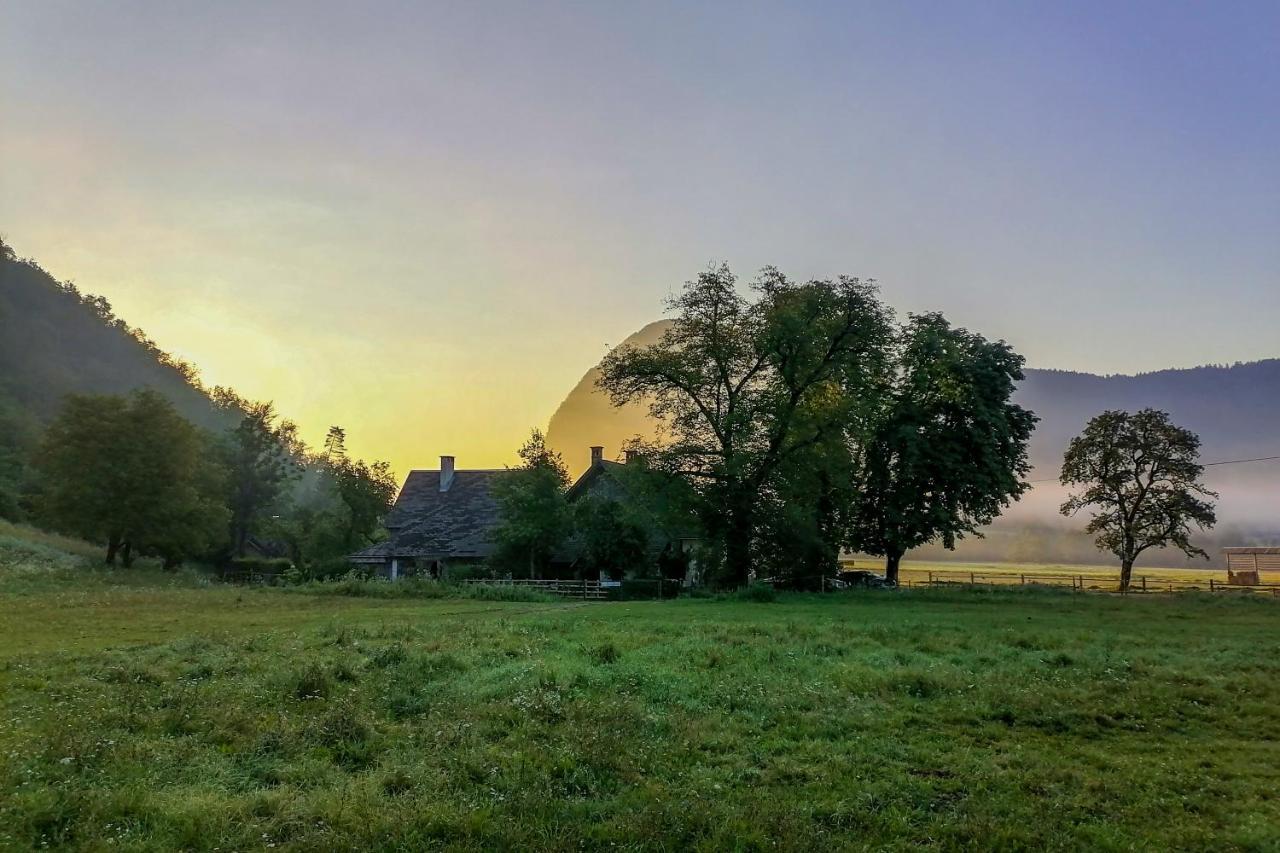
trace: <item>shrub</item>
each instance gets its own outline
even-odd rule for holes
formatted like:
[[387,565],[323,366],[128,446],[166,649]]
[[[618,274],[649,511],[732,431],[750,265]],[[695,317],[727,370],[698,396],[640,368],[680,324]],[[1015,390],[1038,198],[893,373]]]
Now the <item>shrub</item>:
[[777,601],[777,592],[772,586],[762,583],[755,583],[730,593],[727,597],[733,600],[763,603],[769,603]]

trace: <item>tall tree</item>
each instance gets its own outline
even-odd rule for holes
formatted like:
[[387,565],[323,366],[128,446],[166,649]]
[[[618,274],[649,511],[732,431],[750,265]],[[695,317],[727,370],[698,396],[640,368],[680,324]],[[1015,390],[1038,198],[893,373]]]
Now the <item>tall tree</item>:
[[883,387],[892,332],[890,313],[879,300],[874,284],[849,277],[795,284],[773,268],[766,268],[754,283],[755,300],[741,296],[730,268],[724,265],[701,274],[668,303],[675,315],[672,326],[655,346],[617,350],[603,361],[599,383],[616,405],[645,399],[666,433],[651,460],[655,468],[678,472],[691,479],[698,496],[704,526],[723,557],[722,582],[742,586],[750,577],[751,558],[760,523],[761,495],[778,470],[828,438],[860,423]]
[[324,443],[324,456],[330,460],[345,459],[347,454],[345,442],[346,436],[345,430],[339,426],[335,425],[329,428]]
[[1174,546],[1189,556],[1208,556],[1205,551],[1189,542],[1193,526],[1206,530],[1217,522],[1211,499],[1218,497],[1201,482],[1204,467],[1198,462],[1200,441],[1196,434],[1172,423],[1167,413],[1146,408],[1134,414],[1121,411],[1106,411],[1090,420],[1083,433],[1072,440],[1064,457],[1060,480],[1065,486],[1084,486],[1083,490],[1070,496],[1060,509],[1067,516],[1087,508],[1094,511],[1085,531],[1096,536],[1097,548],[1114,553],[1121,563],[1120,591],[1128,591],[1136,558],[1149,548]]
[[286,485],[299,471],[299,461],[305,450],[297,436],[296,426],[290,420],[276,423],[277,415],[271,402],[247,404],[239,425],[230,432],[225,446],[230,492],[228,503],[231,513],[230,531],[233,554],[244,557],[249,537],[268,523]]
[[892,393],[886,397],[870,437],[860,455],[859,490],[847,543],[856,550],[885,556],[887,580],[897,583],[900,560],[907,550],[938,539],[950,550],[963,535],[975,533],[1027,490],[1027,443],[1037,421],[1034,415],[1011,401],[1016,381],[1022,378],[1023,359],[1003,342],[992,342],[970,331],[952,327],[939,313],[913,316],[901,333]]
[[546,570],[556,549],[563,543],[570,531],[570,516],[564,494],[569,482],[568,473],[560,454],[547,448],[544,435],[535,428],[519,452],[521,465],[503,473],[494,481],[493,492],[499,508],[500,518],[495,534],[498,560],[518,569],[527,569],[530,578],[539,578]]
[[170,567],[185,555],[206,550],[228,517],[219,492],[222,472],[211,460],[207,438],[181,416],[166,399],[147,389],[125,398],[112,396],[70,396],[46,433],[37,460],[42,479],[42,511],[56,527],[92,540],[107,543],[107,563],[112,563],[120,553],[127,565],[137,553],[158,553]]
[[609,497],[591,495],[575,501],[572,507],[573,541],[584,573],[597,573],[602,578],[620,580],[628,570],[642,572],[647,568],[649,536],[643,520],[629,505]]
[[343,458],[333,466],[338,494],[345,510],[343,524],[343,547],[348,553],[360,546],[370,544],[394,502],[399,487],[388,462],[380,461],[368,464],[363,461]]

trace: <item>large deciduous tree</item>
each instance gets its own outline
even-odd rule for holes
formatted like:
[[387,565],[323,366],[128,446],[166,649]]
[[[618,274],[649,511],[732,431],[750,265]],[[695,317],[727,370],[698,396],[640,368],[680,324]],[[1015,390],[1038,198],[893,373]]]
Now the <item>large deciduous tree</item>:
[[214,463],[207,438],[181,416],[168,401],[154,391],[144,390],[125,398],[114,396],[70,396],[46,433],[36,461],[41,478],[41,508],[46,518],[58,528],[107,545],[106,560],[112,564],[119,553],[127,565],[137,553],[158,554],[169,567],[187,555],[208,550],[225,528],[227,513],[221,499],[224,472]]
[[1128,591],[1135,561],[1146,549],[1173,546],[1189,556],[1208,555],[1189,541],[1193,526],[1204,530],[1216,522],[1212,501],[1217,496],[1200,481],[1204,468],[1198,461],[1200,442],[1197,434],[1173,424],[1166,413],[1149,408],[1133,414],[1121,411],[1107,411],[1091,419],[1082,434],[1072,440],[1066,452],[1060,476],[1063,485],[1084,487],[1061,505],[1063,515],[1072,515],[1086,508],[1094,511],[1085,531],[1096,535],[1096,546],[1114,554],[1121,562],[1120,591]]
[[521,464],[502,473],[494,482],[493,493],[499,509],[499,521],[495,534],[497,550],[495,559],[517,571],[527,571],[530,578],[539,578],[546,570],[556,549],[564,542],[570,531],[571,518],[565,496],[569,481],[567,469],[560,454],[547,448],[542,432],[535,428],[519,452]]
[[616,405],[645,400],[664,429],[661,446],[651,451],[653,467],[684,474],[694,486],[704,527],[723,557],[723,583],[742,586],[749,580],[753,550],[761,524],[762,494],[772,483],[779,469],[836,435],[855,429],[865,420],[884,384],[892,335],[891,314],[879,300],[874,285],[851,277],[795,284],[773,268],[766,269],[754,283],[755,300],[738,293],[735,277],[726,265],[702,273],[669,302],[674,322],[657,345],[616,350],[602,362],[600,384]]
[[1035,415],[1011,401],[1016,381],[1022,378],[1023,359],[1003,342],[992,342],[972,332],[951,326],[939,313],[913,316],[901,333],[892,390],[885,398],[866,446],[859,451],[858,491],[847,541],[855,550],[885,556],[887,580],[896,583],[900,561],[907,550],[938,539],[948,548],[990,521],[1029,487],[1024,478],[1029,469],[1026,446],[1036,421]]

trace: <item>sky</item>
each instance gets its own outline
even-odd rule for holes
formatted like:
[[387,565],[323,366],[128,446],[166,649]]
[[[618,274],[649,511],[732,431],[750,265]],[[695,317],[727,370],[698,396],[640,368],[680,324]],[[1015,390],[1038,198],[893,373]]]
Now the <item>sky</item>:
[[796,277],[874,277],[896,311],[941,310],[956,323],[1011,342],[1033,366],[1117,373],[1280,356],[1280,4],[886,2],[822,4],[80,2],[0,0],[0,231],[19,253],[110,302],[165,349],[198,365],[206,381],[274,402],[317,444],[330,423],[345,426],[354,453],[390,460],[399,472],[456,454],[459,467],[501,466],[607,348],[662,314],[663,299],[710,263],[726,261],[746,279],[769,263]]

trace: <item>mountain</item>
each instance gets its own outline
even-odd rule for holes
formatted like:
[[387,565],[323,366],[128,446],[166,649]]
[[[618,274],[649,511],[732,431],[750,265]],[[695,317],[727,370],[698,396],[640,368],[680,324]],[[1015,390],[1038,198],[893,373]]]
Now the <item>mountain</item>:
[[[1067,444],[1093,416],[1107,409],[1157,408],[1169,412],[1174,421],[1198,433],[1203,441],[1202,458],[1205,462],[1280,455],[1280,358],[1248,363],[1167,370],[1135,375],[1102,375],[1047,369],[1027,369],[1017,392],[1017,401],[1041,417],[1029,447],[1035,480],[1054,479]],[[552,414],[547,431],[547,444],[561,452],[572,470],[586,466],[588,446],[604,445],[607,457],[614,457],[631,436],[652,434],[647,410],[638,404],[615,408],[595,386],[600,370],[591,368]],[[1219,503],[1220,532],[1231,541],[1277,538],[1280,533],[1280,462],[1208,467],[1205,481],[1223,495]],[[992,542],[964,545],[974,559],[995,559],[994,552],[1008,551],[993,540],[1019,540],[1022,550],[1035,551],[1026,540],[1028,526],[1058,535],[1083,524],[1062,519],[1056,511],[1064,492],[1056,482],[1040,483],[992,529]],[[625,340],[621,346],[655,344],[670,321],[652,322]],[[1077,541],[1068,549],[1073,560],[1089,555],[1091,546]],[[1053,549],[1068,559],[1062,547]]]
[[106,299],[81,294],[71,283],[59,283],[34,261],[18,259],[10,247],[0,240],[0,517],[18,516],[18,491],[24,478],[24,470],[44,423],[53,417],[67,394],[119,394],[145,387],[153,388],[170,400],[184,417],[205,428],[220,429],[231,425],[234,416],[216,406],[199,383],[193,368],[168,356],[142,334],[114,315]]
[[60,283],[33,261],[17,259],[6,245],[0,242],[0,396],[38,421],[46,421],[55,413],[67,393],[122,393],[148,386],[165,395],[186,418],[208,428],[223,426],[226,419],[198,384],[192,368],[167,356],[142,334],[115,316],[105,298],[82,295],[73,285]]

